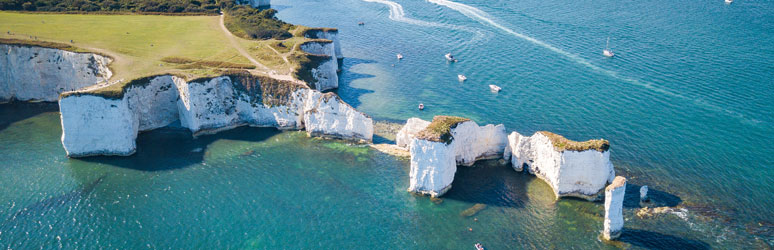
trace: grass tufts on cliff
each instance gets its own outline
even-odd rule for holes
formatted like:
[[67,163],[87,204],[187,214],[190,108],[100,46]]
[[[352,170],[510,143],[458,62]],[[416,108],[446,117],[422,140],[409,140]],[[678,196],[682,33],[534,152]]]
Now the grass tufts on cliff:
[[25,46],[31,46],[48,48],[64,50],[72,52],[81,53],[93,53],[86,50],[78,48],[68,44],[55,42],[36,40],[26,40],[11,38],[0,38],[0,44],[12,45]]
[[236,69],[253,69],[257,68],[254,65],[228,62],[219,61],[201,60],[198,61],[191,59],[180,57],[165,57],[160,60],[163,62],[175,64],[181,64],[176,68],[181,69],[198,69],[213,68]]
[[449,145],[453,140],[451,133],[451,129],[456,127],[459,124],[463,122],[470,121],[470,119],[460,117],[450,116],[435,116],[430,124],[423,130],[418,133],[417,134],[416,138],[431,141],[439,142],[443,142]]
[[544,131],[537,132],[542,134],[549,138],[549,139],[558,151],[563,151],[567,150],[572,151],[583,151],[592,149],[596,150],[600,152],[604,152],[608,150],[610,146],[609,142],[603,139],[599,139],[589,140],[581,142],[575,141],[570,140],[560,135],[550,132]]
[[304,37],[314,39],[324,39],[324,37],[319,37],[318,38],[317,33],[322,32],[332,32],[337,33],[339,29],[335,28],[317,28],[305,27],[301,27],[294,31],[294,35],[300,37]]
[[225,19],[225,26],[235,35],[242,38],[259,40],[276,39],[281,40],[293,37],[289,30],[294,29],[294,25],[281,21],[275,17],[277,11],[273,9],[266,9],[262,10],[243,5],[235,5],[227,9]]
[[280,80],[264,76],[257,76],[245,71],[241,72],[232,71],[227,74],[231,79],[235,89],[249,95],[254,102],[259,102],[269,107],[286,105],[292,100],[293,94],[296,90],[306,88],[306,86],[287,81]]
[[294,77],[307,83],[309,87],[315,89],[315,79],[312,73],[312,69],[317,67],[326,62],[332,59],[332,57],[327,55],[316,55],[298,51],[287,58],[297,63],[296,64],[293,74]]

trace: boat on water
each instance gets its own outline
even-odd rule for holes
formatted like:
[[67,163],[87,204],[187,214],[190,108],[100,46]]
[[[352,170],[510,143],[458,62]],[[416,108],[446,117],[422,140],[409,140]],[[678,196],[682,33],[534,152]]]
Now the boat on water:
[[729,4],[733,3],[733,0],[725,0],[726,5],[727,4]]
[[446,60],[450,62],[457,62],[458,60],[454,58],[454,57],[451,53],[447,53],[445,56]]
[[421,102],[418,107],[419,110],[423,110],[424,108],[424,106]]
[[396,55],[397,59],[399,60],[403,59],[403,55],[399,53],[399,54]]
[[615,55],[609,48],[609,36],[607,39],[607,43],[605,49],[603,51],[603,55],[607,57],[613,57]]
[[489,87],[492,92],[499,92],[501,89],[502,88],[496,85],[490,84]]
[[483,246],[481,245],[483,244],[477,243],[476,242],[475,246],[477,250],[484,250]]
[[459,74],[458,77],[459,81],[463,81],[467,80],[467,77],[461,74]]

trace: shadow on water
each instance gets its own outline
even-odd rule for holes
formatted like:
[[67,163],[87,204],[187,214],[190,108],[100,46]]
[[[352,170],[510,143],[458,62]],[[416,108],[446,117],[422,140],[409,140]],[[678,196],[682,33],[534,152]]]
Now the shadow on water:
[[[653,188],[649,186],[648,197],[650,201],[646,204],[642,204],[643,206],[656,207],[663,207],[661,206],[673,207],[678,205],[682,203],[682,199],[675,195]],[[641,207],[640,200],[640,191],[641,185],[631,184],[627,184],[626,187],[624,201],[624,207],[629,208],[637,208]]]
[[472,203],[479,203],[493,206],[510,207],[524,207],[524,204],[528,201],[527,186],[530,176],[523,173],[515,172],[508,164],[502,165],[496,160],[478,161],[473,167],[458,166],[451,189],[442,197],[448,199],[452,199]]
[[636,246],[651,249],[710,249],[710,246],[706,243],[702,241],[684,238],[676,236],[663,234],[655,232],[633,229],[624,228],[620,238],[617,240]]
[[139,134],[137,140],[137,152],[130,156],[99,156],[82,158],[78,160],[105,164],[142,171],[161,171],[182,168],[195,164],[203,162],[206,155],[206,147],[213,142],[221,139],[256,142],[260,142],[280,133],[279,129],[271,128],[259,128],[243,126],[211,135],[205,135],[194,138],[189,130],[178,128],[162,128]]
[[361,64],[371,64],[377,62],[375,61],[355,58],[344,58],[341,64],[342,71],[339,77],[339,88],[333,92],[336,92],[347,103],[354,107],[360,106],[361,102],[359,101],[359,97],[366,94],[375,92],[371,90],[355,88],[349,85],[355,80],[375,77],[374,75],[368,74],[362,74],[351,71],[352,67]]
[[3,130],[12,124],[38,115],[42,113],[51,112],[59,112],[58,104],[54,102],[27,103],[21,102],[10,102],[12,103],[0,104],[0,130]]
[[62,207],[69,205],[71,203],[76,202],[90,195],[101,182],[105,179],[106,175],[103,175],[87,184],[84,184],[77,188],[67,193],[45,199],[46,200],[39,201],[24,207],[7,219],[5,221],[0,227],[1,228],[6,228],[18,220],[24,220],[30,217],[37,216],[43,216],[48,212],[57,210]]

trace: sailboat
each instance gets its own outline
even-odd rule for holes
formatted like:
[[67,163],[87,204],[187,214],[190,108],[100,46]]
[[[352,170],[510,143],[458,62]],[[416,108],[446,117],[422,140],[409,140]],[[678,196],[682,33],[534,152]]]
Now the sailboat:
[[609,48],[609,38],[608,36],[607,41],[606,47],[603,51],[603,55],[607,57],[613,57],[615,55]]

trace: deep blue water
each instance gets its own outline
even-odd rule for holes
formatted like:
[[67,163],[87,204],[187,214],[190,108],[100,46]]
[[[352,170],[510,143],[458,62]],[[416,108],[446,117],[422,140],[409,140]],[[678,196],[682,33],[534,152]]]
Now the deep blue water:
[[[402,120],[416,116],[428,119],[441,114],[466,116],[480,123],[500,123],[525,135],[547,129],[577,140],[606,137],[612,143],[611,157],[618,174],[629,178],[625,208],[625,230],[619,244],[604,244],[597,239],[602,227],[603,204],[569,199],[555,201],[547,183],[493,162],[482,162],[471,168],[459,167],[452,190],[439,203],[407,193],[409,162],[364,147],[306,137],[303,132],[282,132],[272,129],[242,128],[194,139],[184,130],[168,128],[140,134],[136,156],[67,159],[60,143],[61,130],[56,106],[43,104],[0,104],[0,248],[25,249],[81,248],[162,249],[284,248],[295,249],[471,249],[477,241],[489,249],[526,248],[609,248],[620,247],[670,249],[770,247],[774,244],[773,160],[774,120],[774,2],[738,0],[729,6],[720,1],[481,1],[447,1],[273,0],[282,20],[310,26],[338,27],[345,57],[338,94],[357,108],[380,120]],[[655,206],[679,206],[683,211],[647,218],[636,217],[638,186],[649,185]],[[480,202],[488,207],[470,218],[459,214]],[[608,36],[617,57],[605,58],[601,54]],[[442,56],[451,51],[461,61],[448,65]],[[490,93],[488,83],[504,87],[499,94]],[[469,76],[465,83],[457,82],[457,73]],[[415,110],[419,101],[426,105],[425,111]],[[406,58],[398,62],[395,54],[402,53]]]

